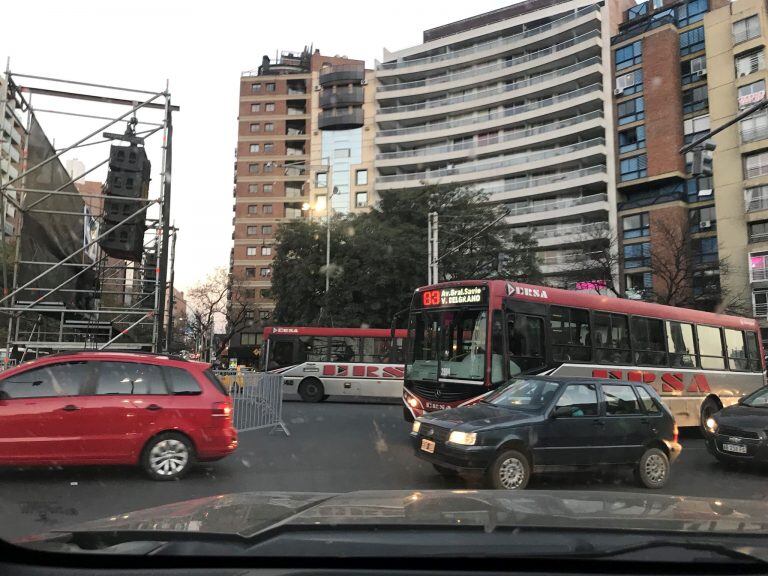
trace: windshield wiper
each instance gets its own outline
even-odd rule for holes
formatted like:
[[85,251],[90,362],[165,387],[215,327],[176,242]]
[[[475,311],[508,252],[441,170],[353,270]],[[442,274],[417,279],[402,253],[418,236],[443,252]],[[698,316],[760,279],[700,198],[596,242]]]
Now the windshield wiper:
[[724,544],[673,540],[668,541],[654,540],[634,545],[605,550],[595,549],[590,551],[565,554],[564,557],[584,559],[611,559],[638,552],[649,551],[662,548],[709,552],[733,560],[750,563],[768,564],[767,560],[739,548],[753,549],[749,547],[732,547]]

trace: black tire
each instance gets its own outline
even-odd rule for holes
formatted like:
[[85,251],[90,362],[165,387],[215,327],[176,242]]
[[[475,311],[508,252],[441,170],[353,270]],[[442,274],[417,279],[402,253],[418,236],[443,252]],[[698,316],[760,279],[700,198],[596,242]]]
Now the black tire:
[[324,388],[322,382],[315,378],[307,378],[302,380],[298,388],[298,393],[304,402],[317,403],[322,401],[324,396]]
[[433,468],[442,476],[446,478],[455,478],[459,476],[459,472],[450,468],[444,467],[437,464],[433,464]]
[[658,448],[648,448],[641,457],[635,470],[635,477],[643,487],[651,489],[661,489],[667,482],[670,475],[670,462],[665,452]]
[[487,471],[488,481],[491,486],[495,489],[512,490],[521,490],[525,488],[530,480],[531,472],[531,467],[527,457],[518,451],[514,450],[505,450],[498,455]]
[[408,408],[404,406],[403,407],[403,417],[406,423],[412,423],[414,422],[414,418],[412,414]]
[[321,399],[322,402],[326,401],[329,397],[329,395],[325,394],[327,395],[323,395]]
[[154,480],[163,481],[177,480],[186,475],[195,462],[195,452],[191,440],[182,434],[174,432],[166,432],[156,436],[147,443],[142,452],[141,465],[149,477]]
[[703,434],[707,434],[708,430],[706,426],[706,421],[715,413],[721,409],[721,407],[715,399],[711,398],[707,398],[702,402],[700,410],[700,429]]

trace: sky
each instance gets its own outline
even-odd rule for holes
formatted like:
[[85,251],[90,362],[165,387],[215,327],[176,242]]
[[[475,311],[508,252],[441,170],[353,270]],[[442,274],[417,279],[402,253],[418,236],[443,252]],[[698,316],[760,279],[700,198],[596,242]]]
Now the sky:
[[[310,43],[327,55],[341,55],[365,60],[369,68],[382,58],[383,47],[393,51],[420,44],[423,30],[511,4],[514,0],[461,2],[389,0],[379,5],[372,2],[293,0],[288,6],[278,2],[226,0],[220,2],[136,0],[128,3],[83,0],[28,0],[16,5],[19,26],[5,26],[0,39],[0,68],[10,58],[10,72],[157,91],[161,92],[168,81],[173,103],[182,109],[174,115],[172,195],[171,214],[179,232],[176,256],[176,286],[184,291],[219,266],[228,266],[232,230],[233,174],[240,72],[257,68],[264,53],[273,58],[277,50],[300,50]],[[101,121],[39,113],[40,124],[59,149],[99,128]],[[36,107],[113,117],[117,107],[40,98],[32,103]],[[153,165],[152,197],[158,195],[161,140],[157,134],[146,141]],[[105,147],[93,146],[70,153],[90,167],[107,157]],[[139,114],[139,121],[160,121],[157,111]],[[87,179],[102,180],[107,172],[96,169]],[[109,129],[122,133],[124,125]],[[30,86],[41,81],[27,80]]]

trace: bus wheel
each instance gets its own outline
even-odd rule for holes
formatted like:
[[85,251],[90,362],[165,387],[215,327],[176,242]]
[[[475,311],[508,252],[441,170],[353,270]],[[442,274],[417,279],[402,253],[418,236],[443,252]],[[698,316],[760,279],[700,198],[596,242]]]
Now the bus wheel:
[[302,380],[298,388],[298,393],[303,401],[307,402],[316,403],[323,400],[324,392],[324,388],[322,382],[315,378],[307,378]]
[[722,408],[714,398],[710,397],[703,400],[700,410],[700,428],[703,435],[707,433],[706,421],[715,413]]

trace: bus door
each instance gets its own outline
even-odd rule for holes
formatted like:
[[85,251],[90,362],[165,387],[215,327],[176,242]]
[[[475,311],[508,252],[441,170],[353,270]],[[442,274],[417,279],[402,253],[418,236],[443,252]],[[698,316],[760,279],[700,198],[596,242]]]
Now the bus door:
[[297,339],[293,336],[271,335],[268,341],[266,360],[266,370],[268,371],[286,367],[296,363],[296,349]]
[[546,307],[542,305],[517,302],[513,310],[507,310],[507,329],[509,353],[509,376],[528,373],[536,373],[547,367],[546,354],[547,347],[546,336]]

